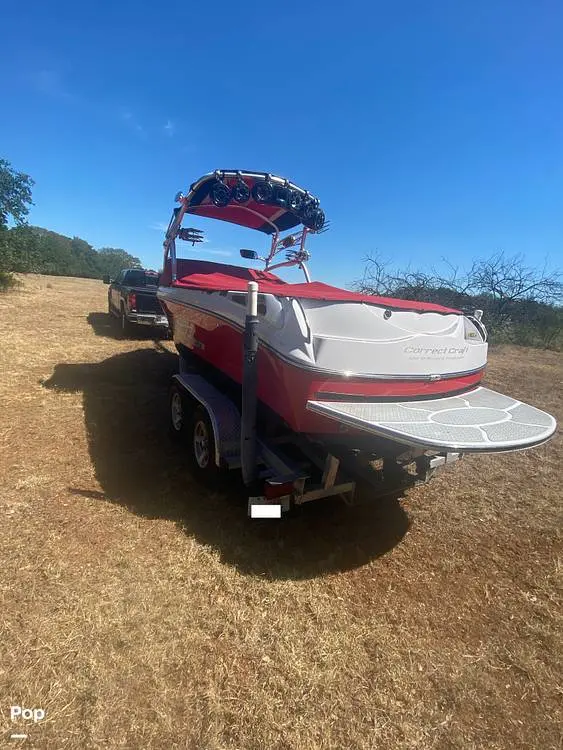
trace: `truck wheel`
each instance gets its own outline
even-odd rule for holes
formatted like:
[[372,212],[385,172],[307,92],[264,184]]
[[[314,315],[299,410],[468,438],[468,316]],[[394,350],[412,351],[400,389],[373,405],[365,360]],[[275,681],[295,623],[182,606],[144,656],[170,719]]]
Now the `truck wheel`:
[[202,406],[198,406],[193,413],[190,420],[190,456],[191,462],[195,471],[199,476],[204,477],[209,480],[218,476],[218,469],[215,458],[215,442],[213,428],[208,413]]

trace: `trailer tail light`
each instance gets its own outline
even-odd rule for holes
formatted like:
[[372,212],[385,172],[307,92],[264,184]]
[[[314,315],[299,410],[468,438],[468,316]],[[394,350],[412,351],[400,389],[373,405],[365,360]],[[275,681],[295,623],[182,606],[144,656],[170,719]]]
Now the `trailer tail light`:
[[271,483],[267,481],[264,486],[264,496],[269,500],[289,495],[293,492],[294,486],[292,481],[281,483]]
[[134,292],[130,292],[128,295],[128,303],[129,307],[131,310],[135,310],[137,302],[136,298],[136,294]]

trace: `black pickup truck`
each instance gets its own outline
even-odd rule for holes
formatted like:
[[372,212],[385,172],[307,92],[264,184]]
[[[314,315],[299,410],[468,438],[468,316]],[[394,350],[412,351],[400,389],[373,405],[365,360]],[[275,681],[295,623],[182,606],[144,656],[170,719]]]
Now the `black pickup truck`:
[[119,318],[123,335],[130,333],[134,325],[143,325],[155,327],[168,332],[168,320],[157,298],[157,292],[159,276],[155,272],[142,269],[125,269],[120,272],[115,280],[111,281],[108,277],[104,277],[104,283],[109,283],[108,294],[108,310],[111,315]]

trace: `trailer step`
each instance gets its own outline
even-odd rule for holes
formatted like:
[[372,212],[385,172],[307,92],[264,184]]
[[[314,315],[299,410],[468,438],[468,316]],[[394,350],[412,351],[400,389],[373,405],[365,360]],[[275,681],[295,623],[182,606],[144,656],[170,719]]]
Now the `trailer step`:
[[452,397],[395,402],[363,402],[307,401],[307,408],[316,413],[374,435],[413,447],[421,447],[425,449],[482,453],[505,452],[530,448],[546,442],[554,434],[557,424],[552,416],[536,408],[510,397],[483,387],[478,387],[472,391]]

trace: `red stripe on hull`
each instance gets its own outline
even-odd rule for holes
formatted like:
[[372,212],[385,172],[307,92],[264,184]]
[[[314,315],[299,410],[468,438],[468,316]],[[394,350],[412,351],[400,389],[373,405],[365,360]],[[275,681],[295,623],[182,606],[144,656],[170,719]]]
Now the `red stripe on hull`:
[[483,376],[483,372],[439,381],[418,381],[376,380],[345,378],[327,378],[315,373],[283,361],[269,350],[260,349],[258,360],[258,394],[260,399],[278,413],[295,431],[310,433],[332,433],[341,431],[336,422],[310,412],[305,407],[308,400],[330,400],[340,396],[372,398],[396,398],[406,400],[415,397],[429,397],[467,390],[477,386]]
[[[406,400],[413,397],[445,395],[476,387],[483,377],[484,370],[471,374],[437,381],[366,379],[340,377],[326,377],[321,374],[286,362],[269,349],[261,347],[258,353],[258,398],[284,419],[291,428],[297,432],[331,434],[342,431],[337,422],[306,410],[307,400],[330,400],[337,396],[344,396],[372,398],[396,398]],[[174,317],[174,337],[176,342],[185,345],[204,360],[226,374],[237,383],[242,382],[242,334],[240,329],[207,313],[167,302],[167,306]]]

